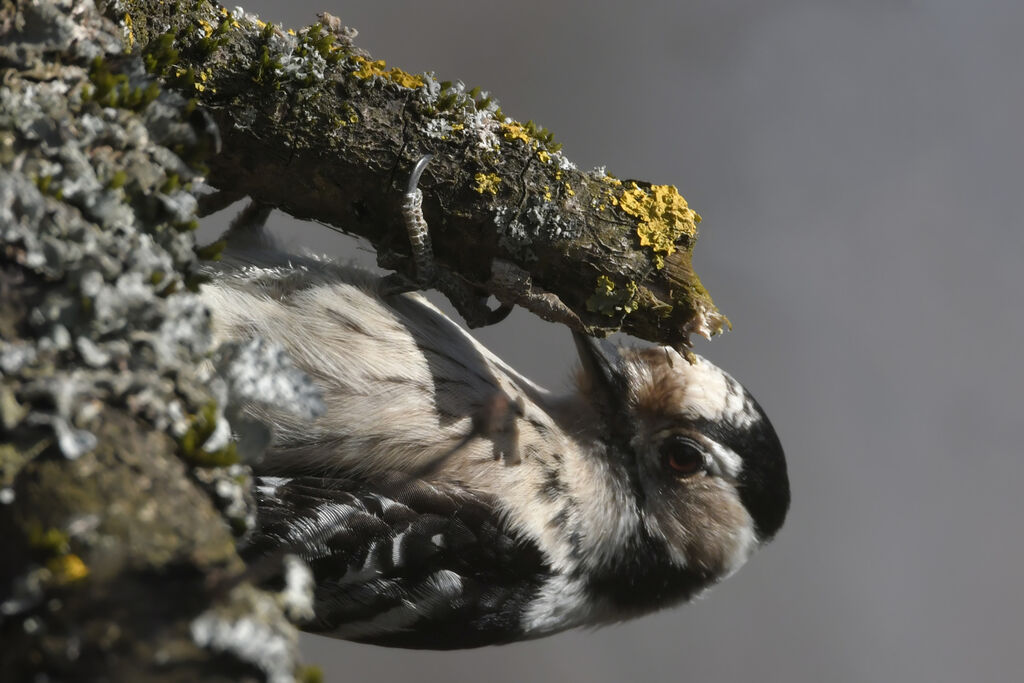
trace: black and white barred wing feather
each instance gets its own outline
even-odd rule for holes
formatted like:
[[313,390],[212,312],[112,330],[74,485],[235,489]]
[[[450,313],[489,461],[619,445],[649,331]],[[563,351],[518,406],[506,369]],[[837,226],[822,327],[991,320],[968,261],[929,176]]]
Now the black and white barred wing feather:
[[523,638],[521,615],[550,572],[537,548],[513,536],[503,524],[490,497],[454,485],[427,482],[392,473],[368,480],[312,477],[264,477],[258,484],[259,529],[246,552],[251,559],[284,550],[296,553],[308,562],[316,578],[315,617],[304,629],[351,640],[403,647],[441,649],[507,642]]

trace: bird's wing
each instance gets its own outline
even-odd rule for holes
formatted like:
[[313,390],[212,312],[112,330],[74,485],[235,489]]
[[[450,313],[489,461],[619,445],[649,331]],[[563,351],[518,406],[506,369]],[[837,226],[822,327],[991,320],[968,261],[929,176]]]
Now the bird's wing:
[[537,548],[512,534],[496,511],[491,498],[455,485],[425,482],[390,473],[370,479],[303,477],[258,479],[258,528],[246,552],[249,559],[283,551],[296,553],[308,562],[316,579],[315,618],[305,629],[341,638],[402,647],[441,649],[487,645],[521,638],[520,614],[550,572]]

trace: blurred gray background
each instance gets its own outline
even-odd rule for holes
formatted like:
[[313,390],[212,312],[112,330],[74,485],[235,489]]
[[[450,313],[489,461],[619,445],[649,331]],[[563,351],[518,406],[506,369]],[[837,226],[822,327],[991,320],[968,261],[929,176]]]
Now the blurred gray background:
[[[674,184],[705,219],[695,257],[698,272],[736,329],[697,349],[747,384],[771,416],[788,451],[794,498],[790,519],[777,541],[701,602],[593,632],[572,632],[533,643],[463,652],[418,654],[305,636],[307,658],[323,667],[328,681],[724,681],[939,682],[1024,680],[1024,468],[1021,451],[1024,317],[1024,231],[1024,3],[948,0],[679,2],[408,2],[312,0],[250,0],[245,9],[298,28],[326,9],[360,31],[358,44],[394,65],[480,86],[496,95],[508,116],[543,123],[582,169],[604,164],[616,175]],[[478,336],[529,376],[548,386],[563,386],[574,357],[566,331],[520,312]],[[275,215],[279,226],[315,248],[349,258],[353,245],[321,227]]]

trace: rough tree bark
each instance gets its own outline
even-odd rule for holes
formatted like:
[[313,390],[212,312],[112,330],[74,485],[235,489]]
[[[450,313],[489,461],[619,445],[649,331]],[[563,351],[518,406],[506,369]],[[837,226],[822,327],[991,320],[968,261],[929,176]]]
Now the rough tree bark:
[[690,333],[713,334],[727,323],[714,307],[689,264],[699,219],[674,188],[577,170],[544,130],[507,119],[485,94],[376,62],[352,43],[353,32],[332,18],[294,33],[206,1],[0,0],[0,538],[0,679],[23,680],[42,674],[52,680],[286,680],[313,675],[299,666],[293,621],[309,611],[308,584],[301,566],[286,562],[286,590],[276,594],[253,587],[234,548],[253,520],[248,463],[265,447],[268,433],[236,410],[244,399],[280,400],[312,415],[320,408],[309,384],[276,352],[259,345],[212,349],[207,314],[195,295],[199,260],[217,252],[194,244],[197,207],[191,184],[202,176],[228,199],[246,196],[371,240],[383,265],[413,274],[397,206],[410,168],[424,152],[436,155],[420,185],[440,270],[437,285],[474,325],[496,318],[482,303],[492,294],[505,306],[515,304],[594,335],[618,330],[681,347]]
[[399,217],[400,197],[413,164],[426,152],[435,155],[420,186],[438,263],[446,274],[436,283],[472,325],[491,321],[481,306],[490,293],[505,305],[520,304],[545,317],[597,335],[620,330],[650,340],[683,347],[690,333],[713,335],[726,325],[690,265],[699,217],[672,186],[617,179],[601,171],[581,172],[562,153],[549,132],[508,119],[486,94],[422,74],[413,74],[374,60],[352,43],[353,31],[326,14],[320,23],[299,31],[285,30],[203,0],[176,3],[159,0],[125,0],[123,20],[130,45],[145,54],[148,66],[187,96],[195,97],[219,122],[225,152],[211,160],[210,183],[233,196],[249,195],[301,218],[311,218],[368,239],[376,247],[382,265],[411,275],[408,242]]
[[[192,290],[197,286],[194,235],[196,201],[187,190],[211,146],[209,134],[185,97],[165,89],[143,69],[141,58],[123,55],[123,31],[89,0],[0,3],[0,529],[0,681],[63,680],[293,680],[300,675],[296,630],[288,617],[309,610],[301,567],[292,572],[291,589],[277,595],[252,586],[235,545],[253,521],[248,468],[237,461],[258,452],[261,444],[230,441],[231,404],[262,389],[246,385],[268,375],[291,376],[279,359],[256,348],[211,349],[207,312]],[[218,380],[202,369],[208,359],[232,370],[233,381]],[[292,386],[302,402],[304,387],[297,379]]]

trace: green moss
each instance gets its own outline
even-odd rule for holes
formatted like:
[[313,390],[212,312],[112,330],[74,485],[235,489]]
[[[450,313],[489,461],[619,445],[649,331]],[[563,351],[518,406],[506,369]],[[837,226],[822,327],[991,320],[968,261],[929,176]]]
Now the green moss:
[[300,34],[299,44],[295,53],[300,56],[307,56],[314,51],[329,64],[336,64],[347,56],[346,51],[335,43],[335,35],[320,22],[311,26]]
[[282,67],[282,62],[274,57],[271,53],[268,44],[263,44],[260,49],[260,55],[253,61],[253,74],[252,79],[255,83],[271,85],[278,88],[277,78],[276,74]]
[[194,250],[199,259],[210,261],[220,261],[227,244],[226,240],[221,239],[201,247],[197,245]]
[[53,179],[53,175],[47,175],[43,176],[35,176],[35,183],[40,192],[45,195],[49,194],[49,189]]
[[319,666],[302,666],[297,672],[296,679],[299,683],[323,683],[324,677],[322,669]]
[[166,76],[171,66],[177,63],[179,58],[179,52],[174,46],[177,36],[175,32],[171,31],[156,36],[148,45],[143,56],[145,68],[149,73],[159,76]]
[[160,189],[160,192],[166,194],[170,194],[180,189],[180,178],[177,173],[169,173]]
[[128,89],[122,96],[121,107],[124,108],[139,111],[147,106],[159,96],[160,90],[159,84],[154,80],[143,87],[133,88]]
[[89,79],[93,86],[89,94],[89,98],[105,106],[116,106],[110,103],[118,87],[127,83],[127,76],[122,74],[112,74],[109,65],[102,56],[97,56],[90,62]]
[[178,66],[173,69],[171,73],[167,78],[175,89],[182,90],[186,92],[190,92],[201,89],[196,88],[196,73],[192,66],[182,67]]
[[48,554],[63,554],[69,552],[70,537],[64,532],[54,527],[43,527],[36,523],[31,523],[27,530],[28,544],[35,550]]
[[90,65],[89,78],[92,87],[87,90],[83,89],[83,100],[96,102],[102,106],[120,108],[138,111],[144,108],[158,96],[160,91],[159,86],[156,82],[150,82],[143,86],[132,87],[127,75],[112,72],[108,63],[101,57],[95,57]]
[[554,135],[546,128],[537,125],[531,120],[527,120],[525,127],[530,136],[536,140],[550,151],[555,152],[560,150],[563,145],[554,142]]
[[453,88],[453,82],[445,80],[440,82],[440,90],[437,98],[433,105],[429,108],[432,115],[438,113],[448,111],[455,109],[458,102],[458,93]]
[[206,19],[199,19],[199,28],[203,34],[194,44],[196,50],[202,58],[207,59],[221,47],[227,44],[230,39],[229,33],[232,26],[237,26],[237,22],[229,15],[222,13],[222,17],[215,26]]
[[269,41],[274,34],[277,29],[273,23],[269,22],[262,25],[260,33],[260,39],[265,42]]
[[109,189],[117,189],[123,187],[127,179],[127,173],[122,169],[118,169],[113,175],[107,185]]
[[207,467],[221,467],[238,463],[237,445],[232,441],[228,443],[225,447],[215,451],[207,451],[202,447],[214,432],[217,426],[217,402],[210,401],[201,408],[198,414],[192,416],[187,430],[179,439],[179,451],[184,458],[196,465]]

